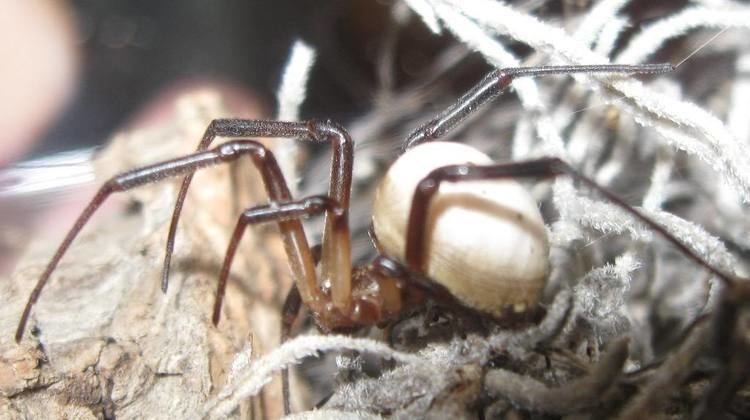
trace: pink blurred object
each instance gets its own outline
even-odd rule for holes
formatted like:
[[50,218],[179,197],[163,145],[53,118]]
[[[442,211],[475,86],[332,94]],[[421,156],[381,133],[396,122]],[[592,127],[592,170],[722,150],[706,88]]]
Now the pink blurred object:
[[79,53],[71,11],[65,2],[49,0],[26,2],[4,2],[0,20],[0,53],[4,59],[0,69],[0,90],[2,97],[0,104],[0,142],[3,146],[0,152],[0,168],[19,158],[44,132],[64,107],[74,91],[79,65]]

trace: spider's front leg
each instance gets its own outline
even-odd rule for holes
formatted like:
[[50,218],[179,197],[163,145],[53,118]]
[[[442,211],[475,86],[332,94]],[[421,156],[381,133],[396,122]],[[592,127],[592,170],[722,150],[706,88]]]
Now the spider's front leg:
[[[31,310],[55,268],[73,241],[91,217],[111,194],[128,190],[167,178],[191,174],[200,169],[234,161],[243,156],[248,155],[260,172],[267,192],[272,201],[287,201],[291,194],[273,155],[259,142],[247,140],[237,140],[222,144],[213,149],[133,170],[113,177],[103,185],[75,222],[41,275],[30,295],[19,322],[15,336],[17,343],[22,338]],[[297,220],[288,220],[280,223],[287,252],[298,257],[291,260],[294,277],[301,294],[305,299],[313,300],[319,297],[314,264],[301,223]]]

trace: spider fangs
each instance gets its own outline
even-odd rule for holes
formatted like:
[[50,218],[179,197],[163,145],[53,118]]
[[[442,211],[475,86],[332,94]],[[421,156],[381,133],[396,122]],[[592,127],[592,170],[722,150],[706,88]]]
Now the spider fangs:
[[[544,225],[534,200],[510,178],[550,178],[566,174],[602,195],[659,233],[688,257],[730,284],[731,278],[713,267],[654,222],[559,159],[552,158],[495,165],[486,156],[468,146],[435,141],[464,120],[473,111],[495,98],[516,78],[554,74],[591,73],[661,73],[673,70],[670,64],[651,65],[605,65],[514,68],[494,70],[443,112],[414,131],[405,142],[407,151],[393,164],[379,189],[372,222],[381,254],[368,266],[352,268],[348,215],[353,159],[353,143],[346,131],[333,122],[288,122],[226,119],[212,121],[194,154],[140,168],[113,177],[103,185],[75,223],[48,264],[32,292],[18,324],[15,340],[20,342],[30,313],[49,277],[77,234],[109,195],[171,177],[185,176],[177,200],[167,243],[162,289],[166,290],[168,270],[179,216],[193,173],[202,168],[230,162],[248,154],[261,175],[272,204],[247,209],[239,217],[222,265],[212,320],[217,324],[232,259],[247,225],[276,221],[282,234],[295,284],[284,303],[282,333],[285,338],[302,304],[307,305],[322,331],[343,331],[385,323],[427,298],[472,309],[499,320],[532,314],[548,270],[548,246]],[[302,141],[331,143],[333,153],[329,194],[294,201],[272,153],[255,140],[233,140],[208,150],[209,144],[217,137],[289,137]],[[327,214],[320,258],[320,278],[299,218],[322,213]]]

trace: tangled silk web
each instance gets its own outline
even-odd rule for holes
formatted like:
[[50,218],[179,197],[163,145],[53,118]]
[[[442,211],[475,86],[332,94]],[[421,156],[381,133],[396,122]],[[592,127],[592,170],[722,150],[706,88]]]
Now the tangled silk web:
[[[453,135],[460,141],[472,140],[488,152],[514,159],[558,155],[624,197],[709,262],[728,273],[743,274],[742,262],[726,249],[744,250],[750,248],[746,205],[750,200],[750,77],[750,46],[746,41],[750,23],[750,7],[726,0],[696,0],[646,24],[631,21],[625,10],[629,0],[600,0],[581,14],[552,22],[539,19],[528,1],[517,7],[489,0],[406,0],[393,6],[394,18],[404,22],[418,18],[434,33],[449,33],[458,43],[498,68],[535,64],[653,63],[655,55],[670,45],[678,61],[687,57],[716,32],[727,31],[682,63],[676,72],[642,80],[621,76],[576,76],[577,84],[564,77],[515,80],[512,88],[518,118],[502,118],[508,107],[492,106]],[[667,361],[627,393],[622,390],[623,374],[696,348],[701,328],[693,328],[691,339],[680,339],[697,318],[714,310],[719,283],[622,210],[563,178],[534,188],[550,224],[552,272],[545,293],[546,317],[536,326],[520,331],[493,330],[488,336],[473,334],[430,343],[415,352],[400,351],[371,339],[330,336],[303,336],[252,362],[237,363],[228,384],[205,408],[206,416],[219,417],[234,410],[239,402],[258,393],[274,374],[314,354],[347,350],[395,361],[394,367],[372,377],[361,374],[338,386],[322,410],[296,414],[294,418],[460,417],[482,411],[488,419],[517,409],[534,415],[582,413],[597,415],[643,416],[659,395],[666,401],[681,384],[670,380],[673,370],[690,367]],[[279,96],[280,116],[293,119],[304,96],[307,71],[313,65],[314,53],[301,44],[294,48]],[[359,146],[355,174],[364,179],[371,175],[361,169],[376,164],[383,147],[373,145],[371,118],[389,106],[382,104],[350,128]],[[700,404],[700,391],[693,402],[670,409],[685,414]],[[533,53],[519,58],[509,46],[527,45]],[[725,68],[712,70],[714,78],[703,75],[708,63],[721,62]],[[416,119],[429,117],[426,110],[412,109]],[[513,138],[498,146],[499,133]],[[661,403],[654,409],[667,410],[669,404]],[[711,82],[707,89],[696,81]],[[673,40],[681,42],[676,53]],[[390,95],[397,102],[400,91]]]

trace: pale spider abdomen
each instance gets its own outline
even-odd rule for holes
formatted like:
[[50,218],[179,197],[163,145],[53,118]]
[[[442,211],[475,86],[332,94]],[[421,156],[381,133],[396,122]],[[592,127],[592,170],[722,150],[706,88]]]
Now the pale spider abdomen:
[[[518,313],[536,305],[548,273],[548,242],[546,229],[536,202],[520,184],[512,180],[497,181],[473,181],[457,183],[443,182],[431,203],[426,228],[426,275],[444,286],[463,303],[475,309],[500,317],[510,309]],[[490,164],[493,160],[476,149],[459,143],[429,142],[410,149],[391,166],[376,193],[373,215],[374,230],[385,253],[403,261],[405,257],[405,240],[410,207],[417,184],[434,169],[448,165],[471,163],[476,164]]]

